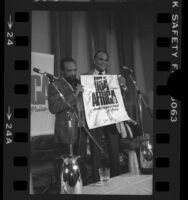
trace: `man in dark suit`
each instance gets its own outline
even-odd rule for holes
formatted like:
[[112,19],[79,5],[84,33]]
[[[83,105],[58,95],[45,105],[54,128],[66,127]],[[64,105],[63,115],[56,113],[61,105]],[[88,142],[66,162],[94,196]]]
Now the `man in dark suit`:
[[[61,78],[49,84],[48,93],[48,97],[49,109],[52,114],[55,114],[55,136],[58,142],[59,146],[59,152],[63,155],[70,154],[70,143],[73,147],[73,155],[81,155],[82,161],[81,173],[86,175],[86,169],[83,165],[86,155],[86,135],[83,131],[82,125],[78,122],[83,119],[83,107],[82,100],[80,95],[83,90],[76,77],[77,67],[76,62],[71,58],[64,58],[61,62]],[[79,119],[74,115],[74,111],[76,113]]]
[[[104,135],[107,145],[107,152],[109,157],[110,173],[111,177],[119,175],[119,171],[120,167],[119,162],[119,138],[120,136],[117,130],[116,125],[112,124],[114,125],[110,125],[93,129],[92,128],[91,132],[93,136],[99,144],[101,147],[102,143],[102,138]],[[89,72],[84,74],[85,75],[103,75],[107,74],[107,70],[109,63],[109,56],[107,52],[102,50],[101,50],[97,52],[96,53],[94,57],[94,68],[93,70]],[[99,181],[99,178],[98,169],[103,166],[101,160],[102,162],[102,156],[100,151],[91,139],[90,142],[90,146],[92,165],[92,177],[94,182]]]

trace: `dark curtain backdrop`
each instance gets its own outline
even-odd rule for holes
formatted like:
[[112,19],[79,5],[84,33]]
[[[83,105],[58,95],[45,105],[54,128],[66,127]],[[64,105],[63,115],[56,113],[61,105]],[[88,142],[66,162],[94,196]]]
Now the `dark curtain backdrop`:
[[[125,13],[121,12],[116,12],[115,15],[114,20],[115,26],[115,30],[117,41],[118,54],[119,64],[120,67],[125,66],[129,67],[133,70],[136,70],[132,67],[134,66],[133,47],[133,26],[132,28],[133,20],[129,12]],[[130,80],[129,75],[125,70],[120,69],[121,74],[126,78],[127,88],[128,86],[128,92],[124,94],[124,98],[126,99],[128,112],[129,112],[131,116],[135,119],[136,115],[136,110],[135,103],[136,105],[135,96],[135,90]]]
[[[75,58],[75,56],[77,57],[76,62],[82,57],[82,66],[78,66],[79,70],[79,74],[83,73],[92,69],[93,67],[93,57],[94,53],[98,50],[103,49],[108,51],[112,60],[114,55],[118,55],[113,61],[113,66],[110,65],[109,72],[115,72],[118,74],[120,73],[126,77],[127,83],[129,89],[127,94],[125,95],[127,107],[129,114],[132,118],[136,119],[135,98],[135,92],[133,87],[129,80],[126,73],[121,69],[121,66],[127,66],[131,68],[133,67],[133,33],[131,13],[127,9],[127,12],[107,11],[73,12],[69,11],[57,12],[50,12],[51,24],[51,40],[52,52],[55,56],[55,70],[54,68],[55,75],[59,76],[60,68],[60,61],[63,57],[68,56]],[[86,46],[84,51],[76,51],[76,48],[80,49],[80,45]],[[88,60],[87,62],[83,61],[84,59]],[[77,45],[72,41],[76,41]],[[82,38],[79,42],[79,37]],[[77,55],[73,54],[74,51]],[[84,38],[82,37],[84,33]],[[111,45],[107,44],[110,43]]]
[[72,55],[72,13],[70,12],[52,12],[51,15],[51,26],[52,36],[51,41],[52,51],[55,56],[54,73],[57,76],[61,75],[60,74],[60,60],[64,57],[71,57]]

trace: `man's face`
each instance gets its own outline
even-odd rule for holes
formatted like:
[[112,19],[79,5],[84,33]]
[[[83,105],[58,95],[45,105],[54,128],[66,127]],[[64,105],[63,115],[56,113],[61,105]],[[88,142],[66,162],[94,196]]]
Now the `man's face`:
[[62,72],[63,77],[67,80],[70,81],[74,81],[76,79],[76,75],[77,69],[76,64],[74,62],[70,61],[71,62],[65,62],[64,65],[64,70]]
[[109,60],[107,54],[103,52],[99,52],[96,57],[94,61],[95,68],[99,71],[101,71],[99,72],[105,71],[108,66],[108,64]]

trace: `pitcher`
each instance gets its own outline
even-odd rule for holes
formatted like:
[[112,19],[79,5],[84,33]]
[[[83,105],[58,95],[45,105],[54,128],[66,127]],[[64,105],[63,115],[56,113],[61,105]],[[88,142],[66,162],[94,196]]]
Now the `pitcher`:
[[77,160],[81,157],[79,156],[70,155],[66,156],[61,156],[60,159],[62,159],[61,165],[60,174],[61,185],[60,194],[81,194],[82,192],[82,185],[83,187],[79,166]]

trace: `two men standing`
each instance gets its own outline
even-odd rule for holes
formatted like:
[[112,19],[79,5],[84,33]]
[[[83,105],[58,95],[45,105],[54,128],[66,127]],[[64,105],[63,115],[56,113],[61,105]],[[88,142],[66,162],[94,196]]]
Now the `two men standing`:
[[[55,134],[59,142],[59,148],[62,154],[69,154],[69,143],[73,144],[73,154],[80,155],[85,158],[87,149],[86,135],[81,127],[79,121],[75,117],[71,109],[62,99],[52,84],[50,83],[48,93],[49,108],[50,112],[56,115],[55,126]],[[61,74],[62,78],[55,83],[59,90],[63,95],[66,100],[71,106],[84,123],[85,123],[84,112],[82,97],[81,92],[83,92],[83,89],[80,84],[79,80],[76,79],[76,72],[77,68],[76,63],[72,58],[64,58],[61,63]],[[101,147],[102,143],[102,137],[104,136],[107,144],[107,148],[109,159],[110,171],[111,177],[119,175],[119,141],[120,137],[115,124],[106,126],[93,129],[90,131],[92,135]],[[97,52],[94,57],[94,69],[91,71],[84,74],[86,75],[104,75],[108,74],[107,69],[109,65],[109,56],[107,52],[102,50]],[[93,182],[99,181],[98,169],[102,166],[101,160],[102,156],[100,151],[91,139],[90,141],[90,145],[92,168],[92,176]],[[119,79],[120,85],[125,84],[125,79]],[[71,122],[71,128],[70,130],[70,120]]]

